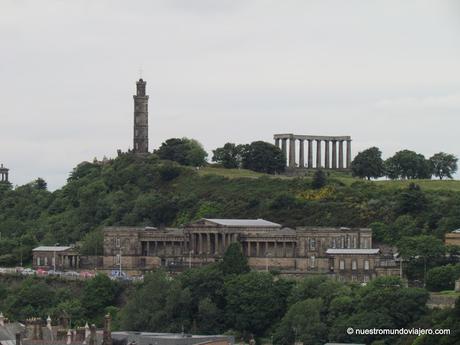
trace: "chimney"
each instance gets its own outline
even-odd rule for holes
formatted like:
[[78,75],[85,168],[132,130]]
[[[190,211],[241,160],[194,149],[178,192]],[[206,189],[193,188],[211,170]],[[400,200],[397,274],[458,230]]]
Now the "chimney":
[[0,312],[0,327],[3,327],[5,324],[5,319],[3,313]]
[[111,328],[111,318],[110,314],[107,314],[104,318],[104,319],[103,340],[102,345],[112,345]]
[[17,332],[15,335],[16,345],[21,345],[22,341],[21,340],[21,333]]
[[97,345],[96,331],[96,327],[93,323],[90,328],[90,334],[89,345]]

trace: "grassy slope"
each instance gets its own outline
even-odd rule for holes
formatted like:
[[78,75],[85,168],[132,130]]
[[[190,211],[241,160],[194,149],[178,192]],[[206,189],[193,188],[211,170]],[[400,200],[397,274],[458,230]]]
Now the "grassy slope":
[[[367,183],[377,183],[389,188],[404,188],[410,183],[415,183],[421,186],[425,190],[443,190],[460,191],[460,180],[394,180],[396,181],[388,180],[381,180],[377,181],[372,181]],[[291,179],[294,177],[268,175],[268,174],[259,173],[244,169],[230,169],[211,167],[207,167],[199,170],[199,175],[212,175],[212,174],[226,177],[231,179],[236,178],[257,178],[263,176],[286,179]],[[346,185],[350,185],[355,182],[364,180],[352,177],[344,173],[336,172],[331,172],[329,176],[341,181]],[[310,179],[310,176],[305,178]]]

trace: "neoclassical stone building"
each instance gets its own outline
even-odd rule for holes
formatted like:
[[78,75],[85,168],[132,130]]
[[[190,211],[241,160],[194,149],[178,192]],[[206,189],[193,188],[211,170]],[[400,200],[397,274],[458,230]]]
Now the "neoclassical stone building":
[[286,274],[302,275],[309,274],[329,274],[341,280],[361,281],[365,282],[379,275],[400,274],[392,258],[385,258],[378,249],[372,248],[372,233],[370,229],[360,228],[300,227],[295,229],[283,227],[279,224],[261,219],[202,219],[179,228],[127,227],[108,227],[104,229],[104,249],[103,266],[105,270],[121,270],[129,274],[134,275],[162,267],[172,271],[180,271],[189,267],[195,267],[219,260],[231,243],[239,241],[252,269],[263,270],[277,269]]

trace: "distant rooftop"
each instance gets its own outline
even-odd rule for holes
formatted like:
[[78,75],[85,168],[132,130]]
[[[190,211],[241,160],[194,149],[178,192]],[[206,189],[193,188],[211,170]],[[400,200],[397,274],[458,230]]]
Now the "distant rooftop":
[[329,248],[331,249],[327,249],[326,254],[337,255],[343,254],[346,255],[351,254],[374,255],[379,253],[381,249],[335,249]]
[[279,224],[262,219],[209,219],[205,218],[205,220],[214,223],[225,226],[234,227],[274,227],[279,228],[282,226]]
[[33,251],[51,251],[55,252],[64,251],[71,249],[73,247],[67,246],[40,246],[35,248],[34,247]]

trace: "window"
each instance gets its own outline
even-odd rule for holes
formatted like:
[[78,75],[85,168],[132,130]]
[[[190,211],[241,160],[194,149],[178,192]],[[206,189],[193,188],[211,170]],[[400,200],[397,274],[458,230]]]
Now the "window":
[[310,259],[310,266],[311,268],[315,268],[315,256],[311,256]]
[[335,250],[336,246],[336,240],[335,237],[332,241],[332,248],[334,248]]
[[121,243],[120,238],[116,238],[116,247],[119,248],[120,248]]
[[116,265],[120,265],[121,259],[120,254],[117,254],[116,257],[115,261]]
[[47,266],[48,264],[48,257],[45,257],[44,260],[44,265]]
[[353,248],[357,248],[357,240],[356,236],[353,236]]
[[316,240],[314,239],[310,239],[309,242],[309,246],[310,250],[315,250],[316,248]]
[[40,266],[41,263],[40,258],[41,257],[37,257],[37,258],[36,262],[37,260],[37,266]]
[[356,260],[352,260],[352,270],[357,270],[357,264]]
[[369,260],[365,260],[364,263],[364,270],[369,270],[370,269],[369,266]]
[[344,270],[345,268],[345,262],[344,260],[340,260],[339,263],[339,268],[340,270]]

